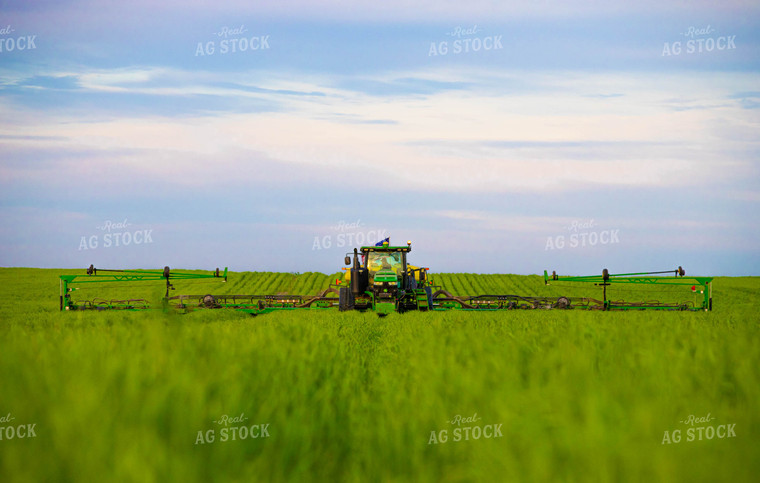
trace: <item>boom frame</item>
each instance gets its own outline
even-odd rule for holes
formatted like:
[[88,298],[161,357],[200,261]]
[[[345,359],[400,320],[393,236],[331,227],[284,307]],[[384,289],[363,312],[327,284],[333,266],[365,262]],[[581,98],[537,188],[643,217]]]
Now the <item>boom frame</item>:
[[[550,276],[547,270],[544,271],[544,283],[549,286],[551,281],[590,283],[603,287],[603,296],[604,310],[629,310],[642,309],[671,310],[675,308],[682,310],[712,311],[712,285],[713,277],[687,276],[681,266],[674,270],[612,274],[605,268],[601,275],[579,276],[558,276],[554,270]],[[662,304],[615,302],[607,299],[606,287],[617,284],[661,285],[676,286],[691,286],[693,292],[703,294],[702,306],[690,308],[681,304]],[[673,273],[672,277],[661,275]]]
[[222,278],[227,281],[228,268],[226,266],[222,274],[218,268],[210,274],[194,273],[183,271],[174,272],[167,266],[162,270],[126,270],[98,269],[90,265],[85,274],[61,275],[59,283],[60,288],[59,303],[59,310],[109,309],[124,309],[129,310],[149,308],[149,302],[143,299],[107,300],[103,299],[99,302],[92,301],[77,305],[72,301],[71,294],[76,288],[72,285],[109,283],[120,282],[141,282],[166,280],[166,293],[162,300],[164,307],[169,297],[169,291],[175,288],[170,281],[181,280],[216,278]]

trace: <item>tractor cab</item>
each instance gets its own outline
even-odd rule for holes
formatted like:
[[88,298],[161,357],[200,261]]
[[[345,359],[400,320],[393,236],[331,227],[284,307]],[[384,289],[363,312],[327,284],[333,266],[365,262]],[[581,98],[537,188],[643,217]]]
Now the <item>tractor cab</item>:
[[370,283],[379,275],[386,279],[390,276],[395,276],[400,281],[406,271],[406,252],[393,250],[386,250],[370,249],[363,255],[364,259],[364,268],[367,269]]
[[380,246],[367,246],[361,247],[361,267],[367,274],[367,280],[369,287],[383,288],[383,292],[388,292],[388,289],[402,289],[406,288],[407,282],[407,265],[406,254],[411,251],[411,242],[408,242],[406,246],[392,246],[386,241]]
[[354,249],[353,258],[350,253],[346,257],[346,264],[352,266],[347,275],[347,280],[350,284],[355,295],[359,295],[367,290],[371,290],[378,293],[389,294],[399,289],[405,289],[409,282],[406,254],[411,251],[411,241],[405,246],[391,246],[386,242],[381,246],[364,246],[359,249]]

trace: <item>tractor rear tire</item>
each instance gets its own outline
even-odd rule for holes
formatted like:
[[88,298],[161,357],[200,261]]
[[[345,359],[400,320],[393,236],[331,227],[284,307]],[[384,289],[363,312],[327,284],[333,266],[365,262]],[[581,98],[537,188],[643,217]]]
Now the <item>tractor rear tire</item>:
[[339,311],[346,311],[354,309],[354,299],[353,294],[348,287],[340,287],[339,292]]

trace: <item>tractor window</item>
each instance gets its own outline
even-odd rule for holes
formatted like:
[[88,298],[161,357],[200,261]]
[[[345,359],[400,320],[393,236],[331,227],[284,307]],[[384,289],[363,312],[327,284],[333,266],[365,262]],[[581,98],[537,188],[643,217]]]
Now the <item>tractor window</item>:
[[399,276],[403,275],[402,253],[398,252],[388,252],[374,251],[368,253],[368,260],[367,267],[370,273],[370,277],[373,278],[375,273],[380,270],[394,270]]

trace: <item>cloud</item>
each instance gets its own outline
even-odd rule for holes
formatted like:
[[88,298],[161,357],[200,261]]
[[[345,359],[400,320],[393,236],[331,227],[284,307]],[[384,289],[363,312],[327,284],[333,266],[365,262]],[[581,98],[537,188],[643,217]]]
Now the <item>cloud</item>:
[[[230,79],[227,73],[141,68],[51,73],[33,76],[16,84],[31,83],[52,95],[62,95],[56,78],[88,95],[105,96],[109,101],[84,113],[78,111],[51,113],[40,107],[25,121],[0,123],[0,132],[22,160],[25,139],[62,157],[59,170],[85,177],[108,168],[125,179],[164,179],[167,186],[222,185],[222,179],[203,176],[210,168],[251,177],[260,172],[272,183],[286,183],[294,171],[362,173],[369,186],[383,186],[396,190],[497,193],[502,192],[583,191],[592,186],[636,186],[640,187],[699,186],[750,174],[747,157],[725,155],[752,151],[753,122],[739,105],[727,103],[725,98],[750,89],[726,91],[713,75],[691,80],[690,98],[672,97],[689,75],[672,74],[661,78],[656,91],[645,83],[646,74],[591,74],[579,72],[526,73],[480,68],[466,72],[438,67],[429,70],[387,73],[353,84],[342,77],[303,76],[295,81],[283,75],[237,75]],[[30,184],[40,172],[7,164],[2,168],[8,180],[26,179]],[[729,87],[751,86],[757,79],[753,74],[736,74]],[[519,78],[532,87],[524,91],[504,88],[501,80]],[[748,138],[725,133],[723,117],[747,131]],[[622,95],[597,97],[586,94],[601,85]],[[121,105],[139,100],[141,111],[131,112]],[[214,109],[203,109],[203,96],[213,97]],[[673,105],[701,105],[701,109],[673,109]],[[177,111],[176,103],[191,105]],[[104,107],[109,116],[96,115]],[[258,106],[247,101],[270,103]]]
[[363,78],[359,76],[355,76],[350,78],[341,80],[336,86],[338,88],[358,92],[375,96],[391,96],[428,95],[449,90],[456,91],[469,89],[473,86],[465,81],[458,81],[454,82],[437,79],[415,77],[407,78],[397,78],[387,77],[379,79]]
[[727,96],[731,99],[738,100],[743,109],[755,109],[760,108],[760,92],[756,91],[752,91],[748,92],[742,92]]

